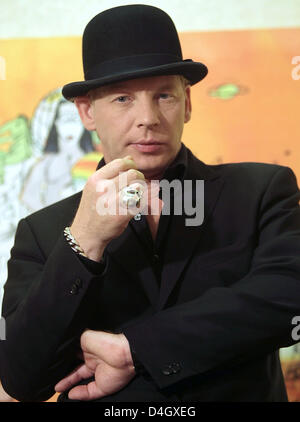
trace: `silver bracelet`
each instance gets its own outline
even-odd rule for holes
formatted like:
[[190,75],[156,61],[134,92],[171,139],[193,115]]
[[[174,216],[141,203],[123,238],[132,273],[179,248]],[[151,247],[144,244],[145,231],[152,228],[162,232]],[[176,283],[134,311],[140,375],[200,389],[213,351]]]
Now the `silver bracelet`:
[[71,247],[74,252],[78,254],[86,257],[85,253],[71,233],[70,231],[70,227],[65,227],[64,231],[64,235],[68,243]]

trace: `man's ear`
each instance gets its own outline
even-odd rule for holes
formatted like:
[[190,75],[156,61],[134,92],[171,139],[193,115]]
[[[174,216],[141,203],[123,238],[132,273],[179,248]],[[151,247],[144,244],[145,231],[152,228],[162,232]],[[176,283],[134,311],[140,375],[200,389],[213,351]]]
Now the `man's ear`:
[[94,118],[93,105],[91,99],[86,95],[87,96],[82,96],[74,98],[74,102],[76,106],[81,119],[84,126],[87,130],[91,131],[96,129]]
[[192,107],[191,102],[191,91],[190,86],[187,86],[185,89],[185,114],[184,123],[187,123],[191,118]]

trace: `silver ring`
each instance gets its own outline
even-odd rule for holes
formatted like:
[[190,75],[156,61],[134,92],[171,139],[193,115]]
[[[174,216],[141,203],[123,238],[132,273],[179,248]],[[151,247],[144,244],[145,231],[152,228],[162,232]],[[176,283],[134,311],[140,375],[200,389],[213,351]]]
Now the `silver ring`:
[[142,198],[143,194],[143,192],[131,186],[127,186],[121,190],[120,197],[121,204],[126,208],[132,208],[139,207],[141,198]]

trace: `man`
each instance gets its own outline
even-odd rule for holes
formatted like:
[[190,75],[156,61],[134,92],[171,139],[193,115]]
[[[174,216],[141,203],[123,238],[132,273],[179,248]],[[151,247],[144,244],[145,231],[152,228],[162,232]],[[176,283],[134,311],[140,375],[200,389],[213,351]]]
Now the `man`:
[[[247,163],[207,166],[196,158],[181,142],[182,129],[191,116],[190,86],[204,78],[208,70],[203,64],[183,59],[176,30],[168,15],[152,6],[132,5],[110,9],[98,15],[87,25],[83,38],[83,57],[85,81],[66,85],[63,90],[64,97],[74,101],[86,130],[97,130],[102,143],[104,157],[82,192],[44,209],[22,220],[19,224],[8,267],[9,274],[5,289],[3,313],[7,323],[7,340],[0,344],[0,374],[5,390],[18,400],[47,400],[56,391],[63,392],[59,400],[144,401],[287,401],[277,349],[292,344],[292,318],[300,312],[300,227],[299,192],[294,174],[290,169],[278,165]],[[151,198],[153,180],[179,183],[168,199],[161,191],[156,201],[158,212],[152,212],[152,201],[146,204],[146,212],[137,214],[139,199],[133,213],[129,201],[128,186],[144,200],[148,193]],[[175,207],[191,199],[204,207],[204,219],[196,224],[186,223],[191,214],[185,206],[177,213]],[[204,179],[204,204],[199,185]],[[141,194],[136,185],[150,188]],[[114,204],[118,212],[114,214],[108,211]]]

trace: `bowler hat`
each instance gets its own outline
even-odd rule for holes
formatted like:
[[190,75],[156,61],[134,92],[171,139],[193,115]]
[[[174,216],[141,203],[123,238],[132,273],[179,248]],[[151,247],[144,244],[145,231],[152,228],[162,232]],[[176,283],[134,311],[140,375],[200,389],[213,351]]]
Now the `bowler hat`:
[[163,75],[177,74],[185,76],[193,86],[207,75],[207,68],[204,64],[190,60],[183,60],[181,47],[176,28],[170,16],[160,9],[152,6],[138,4],[115,7],[104,11],[96,15],[87,25],[83,33],[82,46],[84,81],[69,83],[63,87],[62,94],[66,99],[71,100],[78,96],[85,95],[89,90],[115,82],[144,77]]

